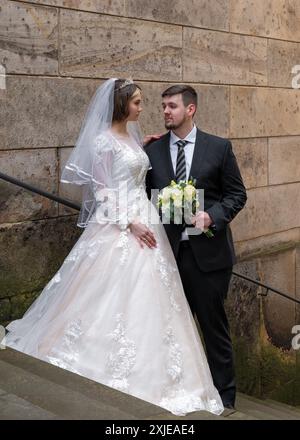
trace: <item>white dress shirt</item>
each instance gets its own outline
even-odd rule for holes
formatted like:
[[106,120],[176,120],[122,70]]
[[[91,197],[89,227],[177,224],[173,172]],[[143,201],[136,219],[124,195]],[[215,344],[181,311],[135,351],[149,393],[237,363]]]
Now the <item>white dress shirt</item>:
[[[197,129],[195,124],[192,129],[184,139],[181,139],[188,141],[184,148],[186,164],[186,179],[188,179],[190,173],[193,156],[194,152],[196,137]],[[170,150],[171,158],[175,176],[176,176],[176,169],[178,149],[177,141],[182,140],[178,137],[171,131],[170,134]],[[189,238],[185,229],[182,233],[181,240],[188,240]]]

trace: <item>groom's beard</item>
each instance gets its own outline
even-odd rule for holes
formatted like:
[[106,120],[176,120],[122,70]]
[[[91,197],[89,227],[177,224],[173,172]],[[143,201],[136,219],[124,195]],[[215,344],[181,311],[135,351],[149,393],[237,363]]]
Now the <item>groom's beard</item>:
[[168,130],[174,130],[179,128],[185,123],[186,119],[184,118],[183,120],[176,124],[172,122],[166,122],[165,120],[165,128]]
[[179,127],[175,124],[171,123],[169,123],[165,122],[165,128],[169,130],[173,130]]

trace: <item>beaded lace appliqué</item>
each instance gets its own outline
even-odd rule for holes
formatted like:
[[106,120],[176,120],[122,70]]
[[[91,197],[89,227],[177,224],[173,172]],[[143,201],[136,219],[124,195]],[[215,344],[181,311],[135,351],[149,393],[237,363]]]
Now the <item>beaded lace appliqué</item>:
[[177,283],[172,280],[172,274],[178,270],[173,266],[165,257],[161,251],[158,244],[154,251],[155,253],[156,268],[159,273],[163,283],[165,286],[168,294],[172,308],[178,312],[182,311],[181,310],[181,306],[176,302],[175,295],[176,297],[176,291],[178,291],[178,287]]
[[125,229],[125,231],[120,232],[119,238],[116,246],[117,248],[121,248],[122,250],[121,256],[120,259],[120,264],[122,267],[125,263],[127,259],[129,251],[129,242],[128,233]]
[[116,318],[117,325],[114,331],[108,334],[107,336],[114,341],[114,349],[109,354],[107,360],[107,369],[113,378],[108,385],[124,392],[128,391],[129,387],[128,379],[136,360],[136,346],[134,342],[125,336],[125,324],[123,314],[119,313]]
[[[193,395],[191,392],[187,392],[183,385],[184,372],[182,350],[178,342],[172,326],[172,317],[170,313],[167,317],[167,323],[164,341],[168,347],[168,351],[166,367],[166,371],[170,381],[169,385],[163,390],[160,405],[175,414],[180,415],[184,415],[190,412],[201,410],[206,410],[218,414],[222,413],[222,408],[216,399],[211,399],[207,396],[202,397],[197,394]],[[170,299],[171,309],[172,314],[172,309],[177,312],[181,312],[181,307],[176,301],[176,294],[179,288],[173,275],[178,270],[164,256],[159,247],[155,249],[156,257],[156,266]]]
[[71,261],[75,261],[84,253],[86,245],[85,241],[82,240],[81,242],[77,243],[66,258],[65,260],[66,262]]
[[82,336],[83,332],[81,326],[81,319],[76,319],[69,324],[63,337],[61,348],[57,349],[58,348],[53,349],[47,357],[48,361],[52,364],[62,368],[66,369],[75,373],[79,373],[74,366],[78,360],[79,354],[78,349],[76,346],[78,339]]
[[[210,399],[204,395],[202,399],[198,394],[193,395],[192,392],[186,392],[183,385],[184,376],[182,350],[177,342],[171,324],[167,328],[164,340],[168,346],[168,356],[167,373],[171,382],[163,391],[160,405],[175,414],[180,415],[184,415],[190,412],[202,410],[207,410],[217,414],[223,411],[216,399]],[[171,319],[170,314],[167,319]]]

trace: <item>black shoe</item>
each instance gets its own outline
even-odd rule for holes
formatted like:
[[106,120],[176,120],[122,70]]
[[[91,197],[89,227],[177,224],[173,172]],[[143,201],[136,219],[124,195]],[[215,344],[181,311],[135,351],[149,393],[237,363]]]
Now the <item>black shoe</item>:
[[229,409],[235,410],[235,409],[234,405],[233,405],[229,403],[225,404],[227,403],[223,404],[224,408]]

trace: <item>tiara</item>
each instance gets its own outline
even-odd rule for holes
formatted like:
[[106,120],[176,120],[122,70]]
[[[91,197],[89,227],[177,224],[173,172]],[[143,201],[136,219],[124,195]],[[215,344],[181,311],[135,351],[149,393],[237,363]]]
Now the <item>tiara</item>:
[[133,80],[129,79],[126,79],[122,85],[115,90],[116,91],[120,90],[129,85],[134,83]]

